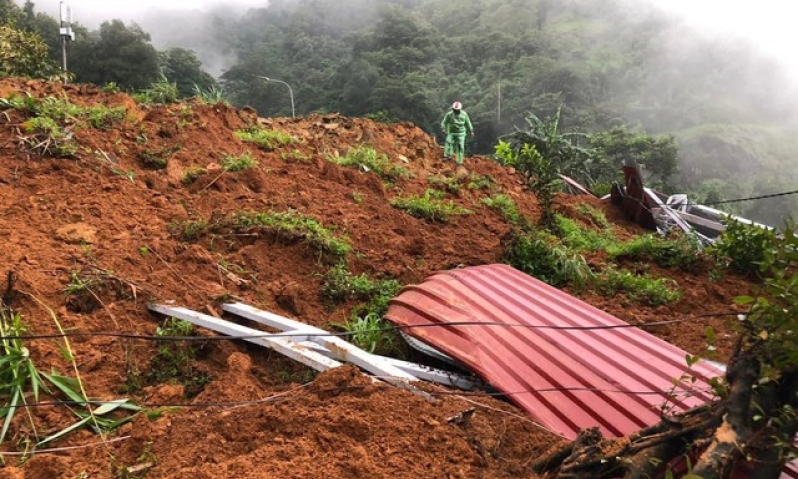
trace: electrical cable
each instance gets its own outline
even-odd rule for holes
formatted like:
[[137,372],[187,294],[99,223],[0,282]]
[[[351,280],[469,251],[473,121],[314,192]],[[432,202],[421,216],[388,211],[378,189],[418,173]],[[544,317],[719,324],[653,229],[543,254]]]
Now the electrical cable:
[[227,340],[235,340],[302,337],[346,337],[364,333],[377,332],[384,332],[441,327],[476,326],[500,327],[539,330],[576,331],[590,331],[656,327],[689,322],[698,319],[704,319],[744,315],[742,312],[728,312],[724,313],[709,313],[697,315],[681,319],[668,320],[637,324],[626,324],[590,326],[533,325],[517,323],[466,321],[413,325],[399,325],[355,331],[316,333],[299,332],[295,333],[268,333],[248,335],[200,336],[174,336],[146,335],[133,333],[113,332],[83,332],[59,333],[32,335],[0,335],[0,340],[30,340],[91,337],[107,337],[162,342],[194,341],[201,342]]
[[117,438],[81,445],[42,449],[35,449],[31,451],[21,452],[12,452],[0,451],[0,459],[4,456],[24,457],[41,454],[50,454],[63,452],[67,451],[97,447],[119,442],[130,439],[132,436],[124,436]]

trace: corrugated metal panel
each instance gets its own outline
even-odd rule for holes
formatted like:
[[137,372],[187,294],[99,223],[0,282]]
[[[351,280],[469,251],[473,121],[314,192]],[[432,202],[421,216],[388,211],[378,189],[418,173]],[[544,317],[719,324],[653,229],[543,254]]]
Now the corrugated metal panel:
[[[711,400],[707,380],[722,373],[703,361],[687,370],[685,352],[641,330],[634,328],[611,329],[627,324],[567,294],[506,265],[489,265],[444,272],[435,275],[420,285],[405,288],[391,303],[386,319],[401,325],[425,325],[464,322],[494,322],[500,325],[471,325],[411,328],[406,332],[454,357],[468,366],[526,410],[544,426],[568,438],[574,438],[580,429],[598,425],[606,436],[615,437],[628,434],[659,421],[662,406],[672,390],[677,399],[669,403],[671,410],[683,410]],[[551,327],[604,328],[608,329],[555,329]]]

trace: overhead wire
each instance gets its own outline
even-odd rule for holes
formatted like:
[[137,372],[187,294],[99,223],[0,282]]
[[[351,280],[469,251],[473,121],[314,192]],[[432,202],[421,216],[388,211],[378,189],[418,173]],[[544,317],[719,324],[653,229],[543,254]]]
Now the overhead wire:
[[416,329],[437,328],[446,328],[466,326],[478,326],[541,330],[574,331],[593,331],[625,329],[657,327],[690,322],[696,320],[745,315],[744,312],[735,311],[720,313],[708,313],[690,316],[686,318],[634,324],[629,323],[623,324],[587,326],[545,325],[514,323],[471,321],[460,321],[413,325],[398,325],[354,331],[314,333],[310,332],[290,332],[236,335],[210,336],[189,336],[153,335],[119,332],[73,332],[42,334],[8,335],[0,335],[0,340],[36,340],[45,339],[106,337],[161,342],[192,341],[202,342],[215,341],[302,337],[345,337],[374,332],[387,332]]

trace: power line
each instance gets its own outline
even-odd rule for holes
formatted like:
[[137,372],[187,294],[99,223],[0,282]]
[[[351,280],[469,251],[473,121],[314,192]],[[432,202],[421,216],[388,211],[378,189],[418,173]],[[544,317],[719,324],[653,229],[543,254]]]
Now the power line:
[[475,326],[500,327],[537,330],[579,331],[610,330],[655,327],[677,324],[693,321],[697,319],[707,319],[742,315],[746,313],[736,312],[712,313],[696,315],[687,318],[652,322],[637,324],[626,324],[591,326],[534,325],[515,323],[468,321],[412,325],[399,325],[355,331],[319,333],[268,333],[248,335],[200,336],[173,336],[149,335],[119,332],[72,332],[32,335],[0,335],[0,340],[27,340],[96,337],[108,337],[159,342],[193,341],[204,342],[208,341],[280,338],[303,337],[346,337],[364,333],[397,331],[415,329]]
[[[727,204],[749,201],[753,201],[797,194],[798,194],[798,190],[793,190],[791,191],[783,192],[757,196],[751,197],[726,200],[711,202],[706,202],[701,204],[707,206]],[[692,205],[696,205],[698,204],[692,203],[688,203]]]

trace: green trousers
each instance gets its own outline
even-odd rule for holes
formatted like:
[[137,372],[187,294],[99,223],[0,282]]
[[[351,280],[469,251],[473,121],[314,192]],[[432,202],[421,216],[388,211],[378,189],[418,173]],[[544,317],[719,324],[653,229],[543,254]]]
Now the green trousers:
[[458,164],[462,164],[464,159],[465,143],[466,133],[449,133],[446,137],[444,148],[444,156],[449,159],[453,154],[456,155],[456,161]]

